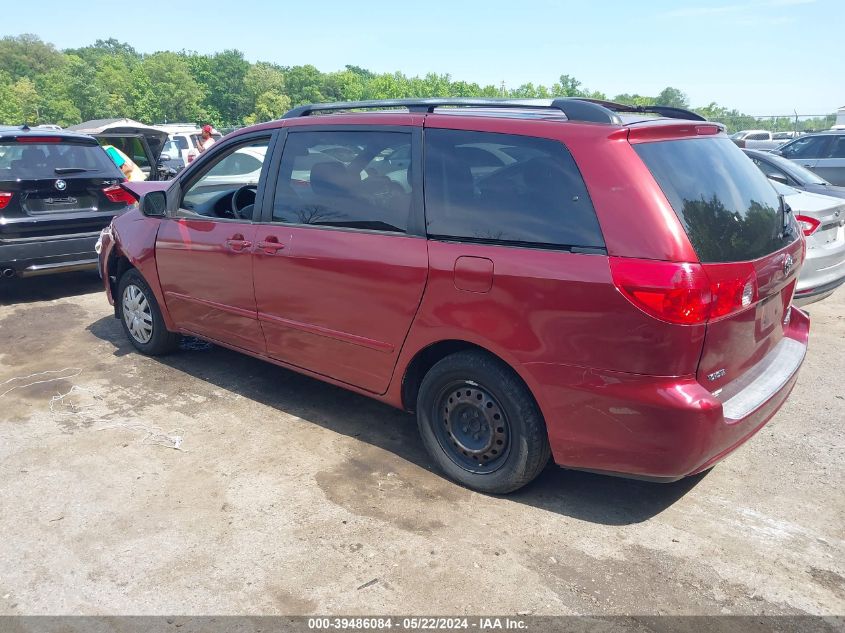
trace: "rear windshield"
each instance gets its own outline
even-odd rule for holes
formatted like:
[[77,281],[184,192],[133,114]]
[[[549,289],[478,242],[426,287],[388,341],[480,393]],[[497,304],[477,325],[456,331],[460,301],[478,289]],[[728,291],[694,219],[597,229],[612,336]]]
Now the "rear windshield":
[[759,169],[727,138],[675,140],[638,144],[635,149],[652,173],[680,219],[701,262],[745,261],[759,258],[776,251],[797,239],[797,226],[790,216],[785,216],[777,193]]
[[14,141],[0,141],[0,180],[35,179],[50,179],[82,175],[121,178],[121,173],[110,159],[100,146],[87,144],[54,142],[44,143],[21,143]]

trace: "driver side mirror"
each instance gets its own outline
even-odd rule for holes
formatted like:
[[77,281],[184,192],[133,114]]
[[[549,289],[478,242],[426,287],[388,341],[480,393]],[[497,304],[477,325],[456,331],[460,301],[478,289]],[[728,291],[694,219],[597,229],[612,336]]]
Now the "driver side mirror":
[[143,196],[140,206],[141,211],[145,216],[152,217],[165,217],[167,214],[167,199],[165,191],[150,191]]
[[785,174],[775,172],[767,175],[769,179],[785,185],[789,185],[788,179]]

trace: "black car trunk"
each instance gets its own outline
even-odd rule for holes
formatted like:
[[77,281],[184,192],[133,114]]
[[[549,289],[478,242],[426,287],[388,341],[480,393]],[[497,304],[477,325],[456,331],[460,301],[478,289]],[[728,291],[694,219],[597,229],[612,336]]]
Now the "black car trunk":
[[58,235],[77,234],[97,231],[108,224],[112,217],[126,208],[126,202],[109,198],[108,187],[113,187],[123,180],[123,176],[92,138],[71,142],[53,139],[39,142],[28,139],[24,142],[14,139],[0,139],[0,193],[4,194],[0,211],[0,240],[7,241]]

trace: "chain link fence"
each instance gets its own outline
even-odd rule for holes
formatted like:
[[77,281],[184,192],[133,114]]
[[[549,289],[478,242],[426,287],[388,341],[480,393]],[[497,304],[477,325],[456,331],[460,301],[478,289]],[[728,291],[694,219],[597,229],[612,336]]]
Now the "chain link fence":
[[741,130],[757,129],[775,132],[793,132],[800,133],[827,130],[836,124],[837,116],[834,112],[833,114],[791,114],[752,116],[741,115],[737,116],[707,117],[726,126],[729,134]]

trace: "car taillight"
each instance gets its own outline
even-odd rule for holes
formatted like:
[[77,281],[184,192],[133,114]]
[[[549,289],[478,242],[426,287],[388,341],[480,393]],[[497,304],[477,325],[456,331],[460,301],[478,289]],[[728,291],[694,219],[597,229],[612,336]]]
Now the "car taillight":
[[103,193],[110,201],[115,203],[134,204],[137,202],[136,198],[130,193],[124,189],[119,185],[113,185],[103,189]]
[[4,209],[10,202],[13,194],[9,192],[0,192],[0,210]]
[[609,262],[614,284],[629,301],[644,312],[666,322],[685,325],[703,324],[712,319],[718,319],[742,310],[754,304],[758,298],[757,280],[753,265],[749,263],[727,264],[680,263],[612,257]]
[[808,216],[800,215],[796,215],[795,217],[805,236],[810,236],[817,230],[821,223],[819,220]]
[[725,263],[721,264],[703,264],[704,270],[710,281],[711,295],[710,320],[717,319],[740,311],[754,304],[759,299],[756,272],[752,263]]

